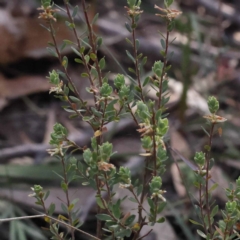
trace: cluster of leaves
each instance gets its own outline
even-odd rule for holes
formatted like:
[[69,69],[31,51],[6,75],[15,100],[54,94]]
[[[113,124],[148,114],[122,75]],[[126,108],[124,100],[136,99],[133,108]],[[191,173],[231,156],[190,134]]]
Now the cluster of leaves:
[[[76,217],[78,211],[74,210],[75,202],[70,201],[68,193],[69,184],[76,179],[80,179],[83,185],[90,185],[96,192],[96,202],[98,206],[97,238],[110,235],[115,239],[132,236],[137,239],[143,226],[149,224],[160,223],[164,221],[163,217],[158,218],[158,214],[162,212],[166,204],[161,176],[165,172],[164,162],[167,158],[166,149],[164,142],[164,137],[168,130],[168,120],[163,113],[166,109],[166,104],[169,100],[168,93],[168,83],[167,70],[171,67],[167,64],[168,44],[168,37],[177,14],[173,15],[169,8],[173,1],[165,0],[165,9],[158,8],[164,15],[158,15],[166,20],[168,29],[167,36],[161,39],[163,50],[159,53],[164,57],[164,62],[158,61],[154,63],[152,76],[147,77],[142,83],[142,70],[148,59],[138,52],[140,43],[136,36],[136,28],[140,17],[143,12],[140,8],[141,0],[128,0],[126,9],[130,21],[125,25],[127,30],[131,33],[131,39],[126,39],[132,48],[132,52],[127,50],[126,54],[134,65],[134,69],[129,67],[130,74],[126,76],[119,74],[114,78],[114,86],[110,85],[107,73],[104,77],[105,58],[98,59],[97,53],[103,42],[102,38],[95,35],[93,26],[98,17],[98,13],[91,22],[88,16],[86,2],[82,0],[82,7],[87,28],[87,32],[79,37],[74,21],[79,9],[76,5],[71,12],[69,1],[64,1],[66,12],[69,18],[66,24],[74,34],[76,38],[76,44],[69,40],[64,40],[60,48],[56,43],[55,34],[53,22],[57,20],[56,11],[53,4],[46,0],[42,0],[42,4],[40,18],[45,19],[47,24],[46,29],[50,32],[53,41],[48,49],[51,54],[58,58],[63,70],[54,70],[49,73],[49,80],[52,86],[49,93],[54,93],[56,97],[68,104],[62,108],[70,114],[70,118],[78,117],[90,125],[94,131],[94,135],[91,140],[91,148],[81,147],[67,138],[67,130],[58,122],[54,127],[54,131],[51,135],[50,143],[54,148],[48,150],[51,155],[57,157],[63,164],[63,173],[61,186],[66,195],[67,204],[62,206],[67,217],[59,217],[70,226],[72,240],[74,239],[74,228],[81,226]],[[119,121],[123,115],[130,115],[138,127],[138,131],[141,135],[142,146],[146,153],[140,154],[146,157],[146,164],[144,176],[141,183],[132,184],[131,170],[123,166],[118,169],[110,162],[113,147],[111,143],[105,142],[103,133],[107,131],[106,124],[115,121]],[[76,55],[75,61],[85,67],[80,76],[89,80],[89,86],[85,90],[92,95],[95,105],[91,106],[81,97],[68,72],[68,58],[61,53],[66,46],[71,46],[72,50]],[[40,186],[35,186],[33,190],[37,203],[43,207],[47,216],[51,216],[54,211],[54,203],[47,209],[44,204],[48,195],[43,192]],[[135,220],[136,216],[130,213],[123,213],[121,209],[121,203],[128,200],[135,202],[139,210],[138,220]],[[128,190],[133,197],[126,197],[122,199],[115,199],[115,184]],[[158,102],[146,100],[144,88],[147,84],[156,91]],[[79,149],[83,151],[83,161],[81,162],[72,157],[68,157],[68,148]],[[63,233],[58,233],[58,222],[54,222],[50,219],[50,230],[55,237],[63,238]],[[147,197],[149,208],[149,212],[143,208],[143,203]],[[132,84],[126,84],[125,77],[130,79]],[[133,111],[136,105],[137,111]]]
[[[208,106],[210,115],[204,116],[207,120],[210,127],[210,133],[205,128],[204,130],[208,137],[210,142],[204,146],[205,152],[196,152],[194,160],[197,165],[197,170],[195,171],[196,179],[194,184],[198,189],[199,193],[198,204],[195,205],[196,212],[200,220],[200,221],[189,220],[194,224],[202,227],[196,231],[202,237],[209,240],[214,239],[239,239],[240,236],[236,230],[236,225],[239,219],[240,210],[239,206],[240,202],[239,195],[239,191],[240,177],[236,181],[236,188],[234,189],[233,185],[225,190],[228,199],[225,205],[225,209],[221,210],[222,218],[219,216],[219,207],[213,199],[212,197],[212,193],[219,185],[211,179],[210,171],[214,163],[214,159],[210,158],[210,154],[212,146],[212,140],[214,133],[214,128],[220,123],[221,123],[227,120],[220,116],[216,115],[219,108],[219,103],[215,97],[208,97]],[[221,133],[221,128],[219,127],[217,131]],[[212,186],[210,188],[209,183],[212,180]],[[220,220],[215,219],[217,215]]]
[[[105,58],[98,59],[98,51],[104,40],[95,34],[93,26],[97,20],[98,14],[90,21],[85,0],[81,1],[87,29],[79,38],[74,20],[79,10],[78,5],[72,9],[68,0],[64,0],[67,17],[66,25],[73,33],[76,39],[75,43],[69,40],[64,40],[61,47],[57,46],[53,22],[57,20],[56,10],[49,0],[42,0],[42,4],[40,17],[46,20],[46,29],[50,32],[52,39],[49,50],[53,56],[58,57],[62,70],[54,70],[49,73],[49,81],[53,86],[50,90],[58,98],[68,104],[63,108],[70,113],[70,118],[77,117],[89,124],[94,132],[91,142],[91,147],[81,147],[67,138],[67,131],[62,125],[57,123],[52,134],[50,143],[54,148],[49,150],[50,155],[57,157],[63,166],[63,176],[58,176],[62,179],[61,187],[66,196],[66,204],[62,204],[62,208],[67,217],[60,215],[57,221],[52,218],[55,208],[55,203],[51,204],[49,208],[44,205],[49,193],[44,193],[41,187],[36,185],[32,189],[38,205],[42,206],[46,215],[45,219],[49,224],[53,239],[65,239],[66,234],[59,232],[59,223],[64,223],[69,228],[72,240],[75,240],[74,231],[81,226],[77,216],[79,211],[75,209],[76,200],[71,201],[68,192],[69,184],[76,179],[80,179],[83,185],[88,185],[96,191],[97,217],[97,239],[103,239],[111,236],[111,239],[121,239],[132,236],[132,239],[138,239],[143,226],[164,222],[164,217],[159,217],[166,205],[161,177],[165,170],[164,161],[168,159],[164,139],[169,127],[166,111],[166,105],[169,100],[168,87],[168,71],[171,67],[168,63],[169,36],[174,26],[175,19],[181,12],[170,8],[174,0],[164,0],[165,8],[154,7],[162,13],[156,15],[166,20],[167,31],[165,37],[162,33],[160,41],[162,47],[161,54],[163,61],[156,61],[152,68],[152,75],[142,80],[142,72],[148,58],[138,51],[140,43],[136,36],[136,29],[142,13],[141,6],[141,0],[127,0],[126,9],[129,21],[124,25],[132,37],[126,39],[133,50],[126,50],[127,55],[134,67],[128,67],[129,75],[118,74],[114,80],[114,85],[110,84],[108,77],[104,72],[106,62]],[[197,165],[195,186],[199,189],[199,199],[196,209],[201,222],[191,221],[195,224],[200,225],[204,231],[198,230],[199,235],[207,239],[232,239],[235,235],[234,226],[239,216],[239,199],[240,179],[237,180],[237,190],[227,189],[228,201],[225,208],[222,212],[223,219],[213,232],[214,217],[219,211],[218,206],[211,202],[211,193],[217,185],[209,188],[210,172],[212,160],[210,156],[214,127],[225,119],[215,114],[219,107],[219,103],[213,96],[207,100],[211,115],[203,116],[208,119],[210,126],[210,132],[205,131],[209,138],[209,142],[205,147],[205,152],[197,152],[194,158]],[[123,166],[118,169],[110,162],[113,154],[113,147],[111,143],[104,141],[104,134],[107,130],[106,124],[114,121],[118,121],[125,115],[130,116],[139,128],[142,147],[146,152],[140,154],[145,157],[145,166],[142,180],[132,183],[131,170]],[[94,106],[90,106],[80,95],[68,72],[68,58],[61,53],[68,45],[76,55],[75,61],[84,67],[81,77],[88,80],[89,85],[85,90],[91,94],[94,101]],[[138,210],[138,217],[130,212],[124,213],[121,209],[122,202],[131,200],[135,203]],[[67,155],[70,148],[83,150],[83,162]],[[132,197],[127,196],[123,198],[116,199],[115,185],[127,189]],[[156,93],[157,102],[146,99],[145,88],[148,84]],[[143,204],[146,199],[148,204],[148,210],[144,209]],[[131,84],[126,84],[126,77],[131,80]]]

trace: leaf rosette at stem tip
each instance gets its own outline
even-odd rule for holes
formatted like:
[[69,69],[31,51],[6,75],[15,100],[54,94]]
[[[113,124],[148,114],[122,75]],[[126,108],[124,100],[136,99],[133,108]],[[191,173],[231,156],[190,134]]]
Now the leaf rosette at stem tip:
[[157,198],[160,199],[165,202],[167,200],[163,197],[162,193],[163,194],[167,191],[161,190],[162,184],[162,180],[160,176],[154,176],[149,184],[150,188],[150,191],[152,195],[151,194],[151,199]]
[[156,61],[153,66],[152,69],[156,76],[160,78],[161,77],[164,64],[164,63],[160,61]]
[[59,123],[56,123],[53,128],[53,131],[51,135],[51,139],[49,143],[52,145],[57,144],[61,141],[62,141],[66,138],[68,133],[66,128]]
[[228,201],[226,204],[226,211],[231,214],[235,212],[237,209],[237,202],[235,201]]
[[137,110],[136,112],[139,117],[141,120],[142,121],[147,123],[148,121],[149,123],[149,119],[151,119],[152,114],[150,114],[148,107],[143,101],[138,101],[137,104]]
[[210,96],[208,99],[207,103],[208,105],[209,110],[211,114],[209,115],[202,116],[207,119],[212,123],[215,124],[215,123],[219,123],[227,121],[227,119],[220,116],[216,115],[217,110],[218,112],[219,106],[219,102],[214,96]]
[[107,97],[108,97],[112,94],[113,90],[113,88],[107,83],[103,83],[102,87],[100,87],[100,94],[101,96],[106,98]]
[[117,89],[121,89],[121,86],[122,88],[125,84],[125,82],[124,75],[120,74],[118,74],[114,80],[114,84]]
[[219,103],[217,99],[213,96],[209,96],[208,100],[207,102],[210,113],[215,114],[219,109]]
[[163,118],[159,118],[157,122],[157,127],[156,131],[157,129],[157,134],[161,136],[162,137],[166,134],[169,128],[169,123],[167,118],[161,119]]
[[121,166],[119,170],[118,175],[119,187],[122,188],[127,188],[131,186],[131,172],[129,168]]
[[201,152],[196,152],[194,158],[194,160],[196,163],[200,168],[203,168],[205,164],[205,158],[206,160],[205,156],[205,152],[204,154],[201,150]]

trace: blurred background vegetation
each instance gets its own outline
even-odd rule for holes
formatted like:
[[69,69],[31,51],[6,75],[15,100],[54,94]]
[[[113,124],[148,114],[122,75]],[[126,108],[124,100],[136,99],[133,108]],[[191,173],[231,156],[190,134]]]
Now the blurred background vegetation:
[[[0,218],[29,215],[36,214],[34,202],[28,195],[33,184],[40,184],[51,192],[48,202],[56,202],[56,213],[62,213],[60,198],[64,195],[60,189],[57,173],[61,173],[61,166],[55,159],[48,156],[47,152],[49,137],[55,122],[60,122],[68,129],[70,139],[75,140],[80,146],[88,145],[92,133],[90,128],[79,120],[70,120],[61,107],[62,103],[49,94],[49,83],[45,77],[52,68],[60,68],[58,60],[51,56],[46,49],[50,37],[48,32],[40,25],[45,23],[38,19],[37,7],[40,7],[40,0],[0,0],[0,179],[1,183],[0,200]],[[211,175],[222,187],[226,187],[239,176],[240,170],[240,93],[240,70],[239,66],[240,52],[240,0],[175,0],[174,8],[184,12],[177,20],[175,29],[171,35],[171,43],[169,53],[169,62],[172,66],[169,74],[170,98],[168,109],[171,128],[169,132],[167,141],[187,159],[192,159],[194,152],[202,149],[207,139],[201,127],[206,123],[202,117],[207,112],[206,98],[210,95],[216,96],[220,101],[221,115],[228,119],[213,141],[213,155],[216,164]],[[171,156],[163,180],[169,202],[166,214],[167,222],[157,227],[146,239],[153,240],[198,239],[188,219],[196,217],[188,192],[194,196],[193,175],[186,164],[179,159],[179,165],[184,177],[183,181]],[[124,26],[126,20],[125,1],[109,0],[102,1],[92,0],[90,11],[92,17],[99,11],[99,18],[94,31],[103,37],[104,43],[99,52],[99,57],[105,55],[110,81],[118,73],[127,73],[131,64],[124,51],[129,48],[125,40],[129,33]],[[135,124],[128,119],[122,119],[119,123],[110,125],[105,138],[113,143],[115,151],[119,151],[111,161],[117,165],[126,164],[131,168],[136,180],[141,172],[143,158],[138,155],[141,150]],[[165,25],[155,15],[154,4],[162,6],[163,0],[142,0],[143,14],[138,28],[137,37],[140,41],[140,52],[149,57],[142,80],[151,73],[152,64],[160,58],[161,45],[159,32],[165,33]],[[0,235],[2,240],[48,239],[48,233],[39,227],[47,227],[42,219],[36,219],[0,224]],[[79,207],[83,206],[79,217],[83,223],[82,229],[95,233],[95,217],[94,192],[76,182],[70,189],[72,198],[80,198]],[[65,52],[70,61],[70,73],[83,97],[91,102],[90,96],[85,92],[88,82],[80,76],[82,69],[74,60],[75,56],[69,48]],[[72,33],[65,26],[65,14],[61,11],[55,26],[59,45],[63,39],[73,39]],[[214,191],[214,196],[221,207],[226,197],[222,189]],[[85,29],[81,14],[78,15],[77,25],[80,35]],[[80,4],[81,0],[71,0],[72,5]],[[56,5],[63,6],[62,0],[55,0]],[[81,151],[75,156],[81,160]],[[156,98],[149,91],[149,98]],[[84,235],[77,238],[85,240]],[[127,209],[134,206],[122,206]]]

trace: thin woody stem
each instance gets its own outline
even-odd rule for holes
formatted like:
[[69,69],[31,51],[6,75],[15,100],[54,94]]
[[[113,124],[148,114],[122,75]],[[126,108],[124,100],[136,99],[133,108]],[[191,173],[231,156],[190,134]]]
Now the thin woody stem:
[[211,237],[213,233],[212,232],[211,216],[211,212],[209,200],[209,180],[210,174],[209,176],[210,166],[210,153],[212,145],[212,141],[214,128],[215,124],[213,123],[212,123],[209,136],[209,140],[208,144],[209,148],[207,151],[206,156],[206,183],[205,187],[206,201],[207,214],[209,227],[209,230]]
[[169,22],[167,25],[167,29],[166,40],[164,54],[164,60],[163,64],[164,63],[161,76],[160,78],[159,87],[158,105],[158,109],[162,108],[161,107],[162,95],[162,88],[164,77],[166,72],[167,62],[167,58],[169,43],[169,38],[170,32],[168,30]]
[[[134,54],[135,64],[135,68],[136,74],[138,85],[140,89],[140,96],[142,101],[144,102],[143,90],[142,87],[140,77],[139,65],[137,49],[136,42],[136,32],[134,27],[132,30],[132,41]],[[135,19],[133,15],[132,18],[132,26],[136,25]]]
[[[85,0],[81,0],[84,13],[86,23],[88,28],[89,34],[89,38],[90,44],[92,48],[92,52],[97,56],[97,50],[95,45],[96,43],[95,44],[95,39],[93,31],[92,24],[90,23],[89,18],[87,13],[87,9]],[[102,75],[101,70],[99,66],[98,58],[97,57],[95,61],[96,65],[96,69],[98,73],[99,82],[100,88],[102,85]]]
[[[67,186],[67,188],[65,192],[66,196],[68,211],[68,216],[70,225],[73,226],[73,221],[71,215],[70,205],[71,204],[70,202],[68,188],[68,183],[67,174],[65,162],[63,157],[62,156],[61,160],[63,168],[64,178],[64,182]],[[71,230],[70,228],[72,240],[76,239],[75,238],[74,233],[74,229],[71,228]]]
[[[71,14],[69,9],[69,5],[68,2],[64,1],[67,12],[68,17],[70,21],[73,25],[73,30],[75,38],[76,38],[78,50],[82,49],[81,48],[81,44],[76,30],[74,20]],[[89,81],[92,87],[95,88],[95,85],[93,80],[92,77],[89,66],[88,65],[84,56],[84,53],[79,52],[79,53],[81,56],[81,58],[83,62],[83,64],[88,74]],[[96,94],[94,90],[93,92],[95,104],[97,101]]]
[[[50,19],[49,24],[50,29],[53,42],[54,43],[54,47],[56,51],[59,61],[62,67],[62,57],[60,52],[57,46],[57,42],[55,36],[54,29],[52,25],[51,21]],[[79,98],[82,103],[84,102],[82,98],[81,98],[79,93],[74,84],[66,68],[64,66],[64,69],[66,76],[68,80],[71,84],[73,88],[74,92],[78,98]]]

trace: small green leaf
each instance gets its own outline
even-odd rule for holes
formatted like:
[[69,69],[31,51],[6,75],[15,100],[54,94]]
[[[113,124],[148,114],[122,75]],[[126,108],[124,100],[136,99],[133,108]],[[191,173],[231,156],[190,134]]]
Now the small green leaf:
[[170,7],[173,2],[173,0],[164,0],[164,3],[167,8]]
[[130,25],[128,25],[130,24],[126,22],[125,25],[126,28],[131,34],[132,30],[132,29]]
[[134,62],[132,63],[135,63],[135,59],[134,58],[128,50],[126,50],[126,53],[129,58]]
[[137,57],[137,59],[141,59],[143,55],[141,52]]
[[82,54],[84,53],[85,49],[85,47],[83,46],[81,47],[79,52]]
[[70,99],[75,103],[79,103],[81,101],[79,99],[73,96],[69,96]]
[[115,237],[119,237],[118,238],[120,237],[122,238],[126,237],[130,237],[130,236],[132,232],[130,229],[123,229],[115,233]]
[[51,32],[51,30],[42,24],[40,24],[40,26],[47,30],[49,32]]
[[136,199],[132,197],[129,197],[129,199],[131,202],[138,203]]
[[114,214],[115,218],[119,219],[121,215],[120,202],[118,199],[117,203],[112,206],[113,216]]
[[101,70],[104,69],[105,65],[105,58],[103,57],[99,62],[99,66]]
[[73,43],[73,42],[67,39],[63,40],[63,42],[64,42],[68,45],[72,45]]
[[141,92],[141,88],[138,86],[136,86],[134,87],[137,92]]
[[164,39],[159,40],[161,41],[162,48],[165,49],[166,48],[166,44]]
[[216,184],[215,182],[208,191],[210,193],[215,190],[218,186],[217,182]]
[[83,182],[82,184],[83,186],[87,186],[91,183],[87,182]]
[[83,73],[82,72],[81,77],[89,77],[88,73]]
[[174,29],[175,25],[175,21],[173,19],[168,25],[168,31],[170,32]]
[[147,56],[145,56],[142,60],[141,65],[144,66],[146,64],[147,60]]
[[55,210],[55,204],[53,203],[51,203],[48,209],[48,213],[51,217],[54,212]]
[[68,189],[68,185],[64,182],[62,180],[61,187],[64,192],[66,192]]
[[106,214],[98,214],[96,215],[97,219],[98,219],[102,221],[112,221],[113,220],[111,216]]
[[99,48],[102,44],[103,43],[103,39],[100,37],[98,37],[97,42],[97,47]]
[[79,10],[78,5],[76,5],[73,10],[72,14],[72,18],[73,18],[77,15],[78,11]]
[[68,65],[68,59],[65,55],[62,60],[62,66],[66,69]]
[[201,127],[208,137],[210,138],[210,135],[207,131],[202,125]]
[[201,230],[197,230],[197,233],[202,237],[206,239],[207,237]]
[[165,50],[161,50],[160,53],[163,57],[167,57],[166,56]]
[[94,117],[95,116],[84,116],[82,119],[82,120],[87,122],[88,121],[92,120]]
[[62,203],[61,202],[61,207],[64,213],[68,214],[68,209],[66,205]]
[[73,22],[71,23],[67,21],[65,21],[66,26],[70,28],[70,29],[74,29],[75,28],[75,24]]
[[92,25],[94,25],[96,22],[99,16],[99,13],[97,13],[94,17],[92,21]]
[[133,45],[131,41],[132,40],[130,40],[127,38],[125,38],[126,42],[130,44],[132,47]]
[[68,43],[64,42],[63,43],[60,48],[60,51],[63,51],[65,48],[67,44]]
[[195,221],[191,219],[188,220],[195,225],[198,225],[203,227],[203,225],[202,224]]
[[161,202],[158,206],[157,212],[160,213],[161,213],[166,206],[168,204],[165,202]]
[[[99,207],[103,209],[105,209],[105,208],[100,197],[97,195],[96,196],[96,201]],[[103,201],[105,201],[104,198]]]
[[97,58],[97,57],[94,53],[90,53],[90,57],[94,62]]
[[140,45],[140,43],[138,39],[135,40],[136,49],[138,50]]
[[133,73],[136,74],[135,70],[134,69],[129,67],[128,70],[128,71]]
[[149,83],[150,79],[149,75],[148,77],[146,77],[143,83],[143,87],[147,85]]
[[90,57],[87,55],[85,55],[84,58],[87,64],[88,62],[89,64]]
[[154,209],[154,203],[152,199],[150,198],[146,199],[148,200],[148,205],[149,203],[150,208]]
[[72,47],[71,48],[75,54],[76,54],[81,57],[81,54],[80,53],[76,48]]
[[157,223],[161,223],[165,222],[165,218],[164,217],[160,217],[157,221]]
[[47,50],[52,56],[57,57],[59,56],[57,55],[56,51],[51,48],[48,47],[46,48]]
[[211,212],[210,216],[213,217],[218,213],[219,209],[218,205],[216,205]]
[[70,82],[68,84],[69,89],[73,92],[74,92],[74,88]]
[[129,216],[126,220],[125,223],[126,227],[127,226],[132,224],[135,219],[136,216],[134,215]]
[[49,189],[45,194],[44,197],[44,201],[47,199],[50,193]]

